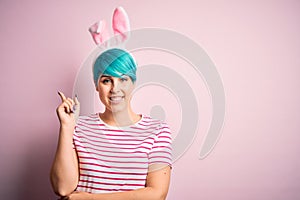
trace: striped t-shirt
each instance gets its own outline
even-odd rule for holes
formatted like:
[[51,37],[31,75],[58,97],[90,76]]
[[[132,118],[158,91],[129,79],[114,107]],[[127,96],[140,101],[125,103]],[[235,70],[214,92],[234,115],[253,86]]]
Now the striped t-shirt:
[[79,161],[79,169],[80,173],[77,191],[83,191],[93,193],[100,193],[122,191],[127,191],[145,187],[148,166],[152,164],[163,164],[171,166],[172,162],[171,153],[171,134],[168,125],[165,123],[147,116],[142,115],[142,119],[135,124],[127,127],[120,127],[110,126],[106,124],[100,119],[98,114],[93,114],[89,116],[80,116],[77,122],[73,138],[75,148],[77,152]]

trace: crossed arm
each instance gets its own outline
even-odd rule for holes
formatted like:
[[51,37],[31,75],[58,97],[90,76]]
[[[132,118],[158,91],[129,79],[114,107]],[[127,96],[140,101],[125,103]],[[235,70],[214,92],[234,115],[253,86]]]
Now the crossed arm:
[[107,193],[101,194],[94,194],[82,192],[74,192],[67,196],[62,198],[64,200],[64,199],[71,200],[163,200],[166,198],[169,186],[170,175],[170,171],[171,171],[169,166],[159,170],[154,172],[150,172],[147,177],[146,183],[146,187],[145,188],[124,192]]
[[57,195],[61,196],[61,200],[131,200],[164,200],[167,195],[169,186],[171,170],[169,166],[163,166],[158,164],[154,164],[150,166],[148,170],[149,172],[146,179],[146,187],[140,189],[124,192],[120,192],[100,194],[93,194],[84,192],[80,192],[74,191],[78,183],[79,172],[78,167],[78,160],[76,152],[72,147],[72,140],[67,133],[73,131],[73,128],[64,127],[60,127],[60,133],[59,140],[57,150],[53,164],[51,172],[51,182],[54,190]]

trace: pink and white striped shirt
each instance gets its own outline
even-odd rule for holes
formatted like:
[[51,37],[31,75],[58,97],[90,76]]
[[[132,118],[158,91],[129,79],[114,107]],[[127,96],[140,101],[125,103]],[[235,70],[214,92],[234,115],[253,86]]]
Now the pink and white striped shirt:
[[78,154],[79,161],[80,175],[77,190],[93,193],[100,193],[122,191],[127,191],[145,187],[148,166],[155,163],[168,165],[172,166],[171,150],[171,134],[168,125],[165,123],[147,116],[142,115],[141,120],[135,124],[127,127],[120,127],[110,126],[106,124],[100,119],[98,114],[93,114],[89,116],[80,116],[76,125],[73,139],[75,148]]

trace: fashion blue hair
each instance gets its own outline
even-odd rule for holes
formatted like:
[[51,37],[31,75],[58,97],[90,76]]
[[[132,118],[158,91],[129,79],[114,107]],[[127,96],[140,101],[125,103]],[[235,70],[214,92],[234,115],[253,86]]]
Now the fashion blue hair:
[[102,75],[107,75],[120,78],[124,75],[126,75],[130,77],[133,83],[134,82],[136,81],[136,63],[132,55],[128,52],[122,49],[115,48],[104,51],[100,54],[95,61],[93,68],[93,77],[95,85],[97,86],[99,77]]

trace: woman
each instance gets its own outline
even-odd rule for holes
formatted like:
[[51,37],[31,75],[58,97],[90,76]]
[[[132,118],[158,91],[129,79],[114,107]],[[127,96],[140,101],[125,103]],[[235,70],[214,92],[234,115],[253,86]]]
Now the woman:
[[131,96],[136,78],[136,63],[133,57],[125,50],[114,48],[105,51],[97,57],[93,69],[94,82],[101,101],[105,107],[105,112],[86,116],[80,116],[76,122],[76,116],[79,112],[79,103],[77,99],[66,98],[63,93],[59,92],[62,102],[57,109],[60,126],[59,138],[57,150],[51,171],[51,181],[54,191],[64,199],[79,199],[86,200],[90,199],[129,200],[133,199],[154,200],[162,200],[166,198],[169,186],[171,166],[171,140],[170,131],[167,124],[147,116],[138,114],[133,111],[130,104]]

